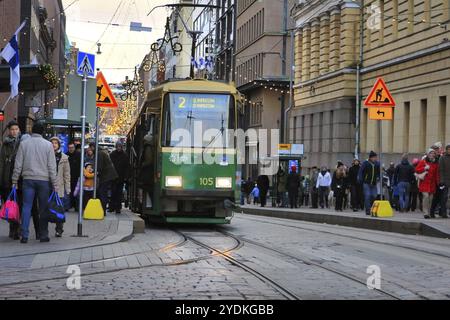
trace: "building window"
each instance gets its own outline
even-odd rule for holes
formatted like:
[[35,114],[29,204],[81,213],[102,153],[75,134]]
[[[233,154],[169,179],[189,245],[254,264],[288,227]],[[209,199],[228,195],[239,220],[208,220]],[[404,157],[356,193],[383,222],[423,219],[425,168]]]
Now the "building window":
[[398,0],[394,0],[392,1],[393,11],[393,15],[392,30],[393,38],[396,39],[397,39],[398,35],[398,16],[399,12],[398,5]]
[[447,141],[446,138],[447,125],[446,121],[447,117],[447,98],[446,96],[442,96],[440,97],[439,98],[439,122],[438,126],[439,138],[441,142]]
[[334,128],[334,111],[330,111],[330,125],[329,142],[329,152],[333,152],[333,146]]
[[421,106],[420,115],[421,119],[420,138],[421,147],[421,151],[423,151],[427,150],[426,140],[427,136],[427,99],[422,99],[420,104]]
[[257,126],[261,125],[263,108],[261,101],[257,103],[251,103],[250,106],[250,116],[249,123],[250,121],[250,126]]
[[404,148],[403,152],[407,153],[409,150],[409,146],[410,118],[410,102],[404,102],[404,115],[403,138],[403,144]]

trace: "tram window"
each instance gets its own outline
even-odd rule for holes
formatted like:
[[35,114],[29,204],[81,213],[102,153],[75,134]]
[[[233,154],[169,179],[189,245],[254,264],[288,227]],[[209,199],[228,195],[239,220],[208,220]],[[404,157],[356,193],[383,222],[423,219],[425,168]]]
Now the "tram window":
[[[164,134],[163,139],[165,146],[176,147],[202,147],[221,146],[229,140],[222,138],[221,132],[226,134],[226,130],[235,128],[235,105],[231,95],[223,94],[195,93],[172,93],[166,96],[164,107]],[[202,137],[196,137],[195,135],[201,126]],[[217,131],[212,140],[207,137],[214,131]]]

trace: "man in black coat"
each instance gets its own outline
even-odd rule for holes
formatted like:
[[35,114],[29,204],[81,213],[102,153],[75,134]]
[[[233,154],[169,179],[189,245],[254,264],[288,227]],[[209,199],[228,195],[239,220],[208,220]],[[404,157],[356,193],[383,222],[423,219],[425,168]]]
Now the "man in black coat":
[[116,150],[111,153],[110,157],[118,176],[118,178],[113,181],[111,188],[112,188],[111,201],[109,211],[111,212],[115,212],[120,215],[122,207],[122,202],[123,188],[125,183],[129,177],[129,160],[127,155],[124,151],[123,143],[117,141],[116,146]]
[[264,175],[262,175],[257,178],[257,184],[260,191],[260,195],[261,207],[265,207],[266,205],[268,190],[269,192],[270,182],[268,176]]
[[81,153],[79,149],[77,150],[74,143],[70,143],[68,146],[68,153],[70,168],[71,186],[70,203],[70,207],[69,209],[73,208],[78,209],[77,202],[77,197],[74,196],[74,192],[76,188],[78,181],[80,177],[81,165]]
[[300,182],[300,177],[297,173],[297,169],[294,165],[291,169],[291,173],[288,175],[287,180],[287,186],[289,199],[291,208],[297,208],[298,206],[298,198]]
[[359,159],[354,159],[352,165],[349,170],[348,179],[350,185],[351,191],[351,205],[354,212],[356,212],[364,209],[364,205],[363,188],[362,184],[358,180],[358,174],[361,167]]

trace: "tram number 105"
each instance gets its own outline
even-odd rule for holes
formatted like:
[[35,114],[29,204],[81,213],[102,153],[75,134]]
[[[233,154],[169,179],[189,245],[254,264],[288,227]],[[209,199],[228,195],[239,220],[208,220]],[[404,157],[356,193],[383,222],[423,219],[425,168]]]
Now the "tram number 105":
[[209,187],[214,185],[214,179],[212,178],[200,178],[200,186],[209,186]]

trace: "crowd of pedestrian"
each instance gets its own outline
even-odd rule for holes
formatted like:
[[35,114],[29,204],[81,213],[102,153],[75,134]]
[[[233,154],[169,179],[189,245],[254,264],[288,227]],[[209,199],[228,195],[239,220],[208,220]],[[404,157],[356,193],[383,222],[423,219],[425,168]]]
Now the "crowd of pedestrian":
[[[7,135],[3,142],[0,152],[0,196],[3,204],[7,199],[13,189],[16,193],[20,211],[20,223],[10,221],[9,237],[14,240],[19,240],[24,244],[28,242],[30,236],[29,227],[32,218],[37,240],[44,243],[50,241],[48,229],[49,219],[48,204],[52,194],[57,194],[64,204],[64,211],[79,210],[79,199],[81,187],[84,191],[83,204],[83,210],[94,195],[95,161],[95,142],[83,147],[79,138],[69,143],[67,155],[63,152],[60,139],[54,136],[47,141],[44,137],[45,126],[38,122],[33,125],[31,134],[21,134],[18,122],[12,121],[7,124]],[[129,168],[129,162],[122,143],[118,142],[115,150],[110,154],[105,150],[99,150],[97,161],[97,193],[105,212],[121,214],[124,184],[128,180]],[[55,237],[62,237],[64,230],[64,222],[56,222]],[[83,187],[80,185],[81,161],[81,152],[85,152]]]
[[[358,159],[354,159],[351,165],[347,166],[340,160],[332,170],[326,167],[313,167],[310,175],[302,176],[296,166],[291,167],[288,173],[280,167],[272,191],[272,197],[276,197],[276,205],[285,208],[289,207],[294,209],[304,206],[314,209],[322,209],[334,207],[337,212],[342,212],[346,209],[350,209],[354,212],[364,211],[366,215],[371,215],[371,209],[375,200],[387,200],[396,211],[403,213],[421,211],[426,219],[433,219],[438,215],[442,218],[447,218],[450,182],[450,144],[443,150],[441,143],[436,143],[420,158],[410,159],[409,154],[404,154],[396,165],[393,161],[386,170],[381,168],[378,156],[374,151],[370,152],[367,160],[362,162]],[[241,204],[248,203],[254,198],[257,204],[263,190],[265,199],[269,189],[266,184],[262,189],[260,184],[249,179],[242,184],[242,193]],[[382,178],[383,188],[379,187]]]

